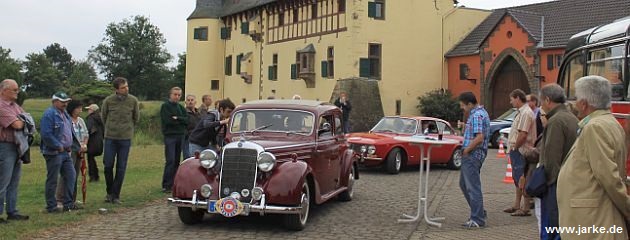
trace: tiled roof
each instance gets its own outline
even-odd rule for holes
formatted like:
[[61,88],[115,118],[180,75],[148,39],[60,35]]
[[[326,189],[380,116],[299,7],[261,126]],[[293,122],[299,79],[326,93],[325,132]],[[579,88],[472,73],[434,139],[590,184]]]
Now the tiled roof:
[[[547,48],[560,48],[565,46],[569,38],[573,35],[589,28],[611,22],[614,20],[630,15],[630,0],[559,0],[557,1],[547,2],[495,10],[488,17],[457,45],[446,54],[447,57],[470,55],[478,53],[480,45],[492,31],[503,16],[507,13],[516,19],[523,28],[537,41],[543,41],[538,47]],[[541,20],[540,16],[544,16],[544,33],[541,34]]]
[[201,18],[217,18],[237,13],[260,6],[273,2],[275,2],[278,0],[197,0],[196,7],[192,14],[190,15],[188,19]]

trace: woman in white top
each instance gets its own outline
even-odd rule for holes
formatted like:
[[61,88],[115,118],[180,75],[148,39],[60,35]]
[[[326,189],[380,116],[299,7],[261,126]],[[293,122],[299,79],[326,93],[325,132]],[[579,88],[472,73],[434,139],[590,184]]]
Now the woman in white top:
[[[66,110],[71,117],[73,129],[73,136],[81,146],[73,146],[71,154],[77,178],[81,175],[80,170],[84,154],[87,150],[87,144],[89,137],[89,133],[86,125],[83,119],[79,116],[82,112],[83,106],[80,101],[72,100],[67,106]],[[64,184],[63,182],[63,178],[59,177],[59,183],[57,186],[57,191],[56,195],[58,201],[62,199],[63,194],[64,190],[63,188]],[[77,188],[75,183],[75,188],[73,191],[73,199],[76,203]],[[79,181],[74,181],[77,183]]]

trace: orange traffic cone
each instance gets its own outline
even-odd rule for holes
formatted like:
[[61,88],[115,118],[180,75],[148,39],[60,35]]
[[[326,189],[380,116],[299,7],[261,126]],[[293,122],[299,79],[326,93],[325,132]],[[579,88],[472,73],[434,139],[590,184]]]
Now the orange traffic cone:
[[505,158],[506,156],[506,154],[504,148],[505,148],[503,144],[503,140],[501,138],[499,141],[499,147],[496,158]]
[[508,155],[507,160],[508,160],[507,167],[504,179],[503,180],[504,183],[513,184],[514,184],[514,181],[512,177],[512,170],[511,161]]

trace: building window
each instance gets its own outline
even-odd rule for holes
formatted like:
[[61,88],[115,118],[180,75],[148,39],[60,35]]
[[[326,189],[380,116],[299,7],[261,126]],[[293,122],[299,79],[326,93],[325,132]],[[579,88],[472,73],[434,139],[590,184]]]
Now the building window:
[[285,25],[284,24],[285,16],[285,12],[280,12],[279,15],[278,21],[279,21],[278,25],[281,26]]
[[395,111],[397,112],[394,114],[400,116],[401,114],[401,100],[396,100],[395,103]]
[[236,74],[239,75],[241,74],[241,62],[243,58],[244,55],[243,54],[239,54],[238,56],[237,54],[236,61]]
[[368,2],[368,17],[370,17],[376,19],[381,19],[381,20],[385,19],[385,0],[376,0],[373,2]]
[[547,57],[547,70],[551,70],[554,69],[554,55],[552,54],[548,54]]
[[232,57],[231,55],[225,58],[225,75],[231,76],[232,74]]
[[299,20],[299,13],[298,8],[294,8],[293,11],[293,23],[297,23]]
[[369,44],[369,49],[370,71],[370,77],[373,78],[380,79],[381,77],[381,45],[379,44]]
[[329,47],[327,52],[328,70],[328,78],[334,78],[334,47]]
[[208,27],[197,27],[199,28],[195,28],[194,31],[193,37],[195,40],[202,41],[207,41],[208,39]]
[[561,66],[562,60],[563,55],[562,54],[558,54],[557,56],[556,54],[556,64],[559,68]]
[[211,80],[211,90],[219,90],[219,80]]
[[311,17],[312,19],[316,19],[318,15],[318,5],[319,4],[315,3],[311,5],[311,12],[312,16]]
[[338,12],[345,12],[346,8],[346,1],[344,0],[338,0]]
[[269,66],[268,79],[271,80],[277,80],[278,78],[278,54],[273,54],[272,60],[272,64],[273,65]]

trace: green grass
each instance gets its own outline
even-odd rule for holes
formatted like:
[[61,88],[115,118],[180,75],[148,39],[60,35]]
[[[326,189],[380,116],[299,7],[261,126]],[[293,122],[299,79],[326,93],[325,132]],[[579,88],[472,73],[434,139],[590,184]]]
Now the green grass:
[[[39,232],[50,228],[61,227],[69,224],[78,223],[98,214],[98,208],[106,208],[110,212],[122,212],[129,208],[143,206],[148,202],[168,197],[161,192],[161,180],[163,168],[163,146],[157,145],[150,146],[133,146],[131,151],[121,195],[122,205],[114,205],[104,202],[105,190],[105,184],[103,172],[102,156],[97,158],[101,182],[87,183],[87,199],[82,210],[59,214],[47,214],[45,210],[45,203],[44,190],[46,175],[45,161],[39,151],[34,147],[31,151],[32,163],[22,167],[22,176],[19,187],[18,206],[19,212],[30,216],[30,220],[17,222],[11,221],[7,224],[0,225],[0,239],[10,239],[25,238],[35,235]],[[79,175],[77,199],[81,199],[81,177]]]

